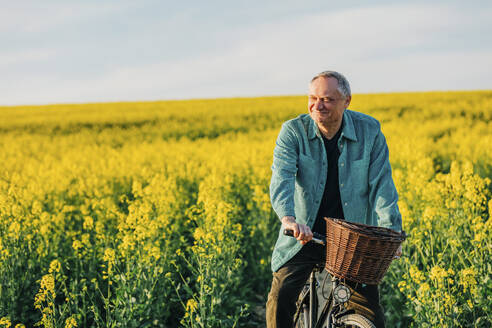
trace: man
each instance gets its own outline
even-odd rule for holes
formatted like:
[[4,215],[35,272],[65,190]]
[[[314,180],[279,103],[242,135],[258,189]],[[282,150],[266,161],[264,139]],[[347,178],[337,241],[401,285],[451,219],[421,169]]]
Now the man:
[[[332,71],[325,71],[315,76],[309,85],[308,113],[284,123],[277,139],[273,160],[270,193],[272,205],[282,224],[272,257],[273,280],[267,303],[267,327],[291,328],[297,298],[315,264],[325,260],[325,247],[308,243],[312,239],[313,231],[325,234],[325,223],[322,217],[332,217],[375,226],[381,226],[401,231],[401,217],[397,204],[398,196],[392,179],[387,146],[378,121],[370,116],[346,109],[352,100],[349,83],[342,74]],[[384,327],[384,317],[379,302],[378,286],[371,285],[351,284],[356,289],[349,306],[374,321],[377,327]],[[293,229],[296,239],[283,235],[283,229]],[[400,248],[396,255],[402,254]]]

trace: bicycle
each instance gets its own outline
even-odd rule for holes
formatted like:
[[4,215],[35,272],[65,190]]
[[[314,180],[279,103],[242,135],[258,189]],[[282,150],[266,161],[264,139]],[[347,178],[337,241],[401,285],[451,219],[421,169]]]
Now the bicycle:
[[[344,307],[351,296],[351,291],[342,281],[334,276],[331,277],[332,288],[323,308],[318,317],[318,300],[317,289],[318,283],[316,277],[316,273],[320,273],[324,268],[322,264],[317,264],[312,271],[307,284],[299,296],[297,308],[294,318],[294,326],[297,328],[320,328],[349,327],[372,328],[376,327],[369,319],[362,315],[354,313]],[[314,232],[314,236],[311,242],[326,245],[324,237]],[[284,230],[285,235],[293,236],[293,230]]]

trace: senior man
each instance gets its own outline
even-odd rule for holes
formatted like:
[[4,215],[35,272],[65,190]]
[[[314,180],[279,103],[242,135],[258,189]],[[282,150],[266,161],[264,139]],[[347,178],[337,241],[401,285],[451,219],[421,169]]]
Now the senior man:
[[[273,280],[267,303],[267,327],[292,328],[296,300],[315,264],[325,260],[325,247],[307,242],[312,239],[312,232],[325,233],[325,217],[332,217],[375,226],[381,226],[401,231],[401,217],[397,204],[398,197],[392,178],[387,145],[378,121],[370,116],[346,109],[352,100],[349,83],[342,74],[332,71],[326,71],[314,76],[309,86],[308,113],[284,123],[278,136],[274,153],[270,191],[272,205],[282,224],[272,257]],[[384,327],[384,316],[379,301],[378,285],[351,284],[356,289],[348,306],[371,319],[379,327]],[[282,235],[285,228],[293,230],[296,239]],[[402,254],[400,248],[397,255]]]

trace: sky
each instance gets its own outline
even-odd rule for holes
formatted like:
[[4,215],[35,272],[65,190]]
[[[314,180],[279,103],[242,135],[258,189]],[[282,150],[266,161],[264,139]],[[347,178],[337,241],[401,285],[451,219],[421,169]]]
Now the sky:
[[492,1],[343,1],[285,0],[279,1],[257,0],[202,1],[98,0],[20,1],[0,0],[0,105],[75,103],[285,95],[306,94],[309,80],[320,71],[333,70],[343,73],[350,82],[353,93],[416,91],[492,89]]

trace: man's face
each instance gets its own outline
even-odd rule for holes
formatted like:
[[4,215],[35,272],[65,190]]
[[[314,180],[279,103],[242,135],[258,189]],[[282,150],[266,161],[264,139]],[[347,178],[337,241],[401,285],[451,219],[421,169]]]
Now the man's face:
[[349,105],[351,97],[343,98],[338,89],[338,81],[334,78],[330,77],[328,78],[320,77],[311,83],[309,89],[308,107],[311,118],[318,124],[321,124],[325,126],[333,125],[341,121],[343,116],[343,112]]

